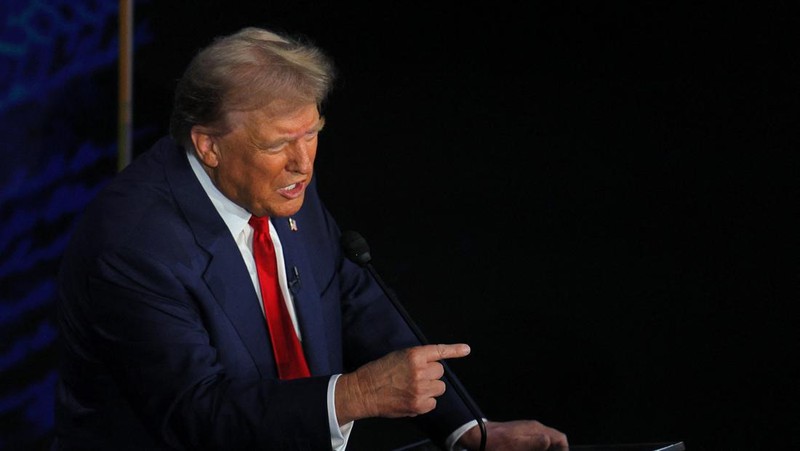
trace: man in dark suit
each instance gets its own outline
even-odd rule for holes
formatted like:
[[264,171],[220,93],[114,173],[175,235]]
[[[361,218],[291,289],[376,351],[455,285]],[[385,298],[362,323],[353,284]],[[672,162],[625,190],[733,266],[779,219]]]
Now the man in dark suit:
[[[472,413],[443,379],[442,359],[465,357],[470,352],[466,344],[422,345],[368,273],[342,255],[339,228],[317,195],[313,174],[318,135],[325,123],[319,108],[329,91],[333,80],[333,65],[318,48],[261,29],[250,28],[216,40],[193,59],[177,87],[170,133],[126,168],[99,194],[76,229],[61,264],[58,315],[64,354],[57,389],[55,449],[284,449],[299,450],[344,449],[355,421],[370,417],[414,417],[435,443],[445,449],[477,449],[481,434]],[[568,445],[564,434],[535,421],[486,422],[487,449],[543,449]],[[274,250],[275,296],[265,286],[260,232]],[[275,298],[292,338],[277,337],[267,300]],[[280,355],[283,340],[301,343],[299,354],[288,359]]]

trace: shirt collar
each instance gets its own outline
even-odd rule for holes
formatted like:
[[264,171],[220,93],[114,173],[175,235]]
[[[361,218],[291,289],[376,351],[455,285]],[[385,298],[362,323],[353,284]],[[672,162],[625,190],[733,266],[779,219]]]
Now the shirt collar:
[[214,185],[209,176],[203,168],[198,158],[193,150],[187,150],[186,154],[192,170],[217,211],[229,229],[235,240],[248,224],[251,214],[250,212],[236,204],[229,199]]

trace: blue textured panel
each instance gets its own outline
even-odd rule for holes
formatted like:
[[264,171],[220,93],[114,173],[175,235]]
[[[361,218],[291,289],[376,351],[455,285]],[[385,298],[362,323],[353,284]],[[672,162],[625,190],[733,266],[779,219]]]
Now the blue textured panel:
[[[0,165],[0,449],[41,449],[49,440],[53,426],[53,397],[56,378],[56,349],[57,328],[52,315],[56,295],[55,278],[59,257],[64,249],[72,226],[79,213],[115,171],[117,146],[116,141],[118,34],[118,2],[78,0],[7,0],[0,3],[0,123],[3,127],[0,151],[4,164]],[[146,39],[145,24],[140,23],[135,35],[137,44]]]

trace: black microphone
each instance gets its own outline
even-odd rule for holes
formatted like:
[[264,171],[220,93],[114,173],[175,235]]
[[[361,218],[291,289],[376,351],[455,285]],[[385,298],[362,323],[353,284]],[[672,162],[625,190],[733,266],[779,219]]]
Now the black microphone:
[[[356,231],[344,231],[341,236],[340,243],[348,259],[362,267],[366,268],[373,277],[420,342],[424,345],[430,344],[407,312],[381,278],[370,262],[372,258],[367,241]],[[446,378],[450,381],[457,394],[466,405],[477,421],[481,432],[480,450],[484,451],[487,437],[486,428],[479,411],[473,400],[468,396],[460,382],[455,377],[446,362],[443,360],[439,362],[443,365]]]

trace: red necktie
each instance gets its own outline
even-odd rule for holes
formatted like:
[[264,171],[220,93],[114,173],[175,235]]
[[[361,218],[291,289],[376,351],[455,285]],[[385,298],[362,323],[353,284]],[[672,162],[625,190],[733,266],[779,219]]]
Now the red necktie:
[[280,379],[292,379],[309,376],[310,374],[301,346],[279,287],[275,250],[269,234],[269,218],[252,216],[248,222],[254,229],[253,250],[267,323]]

